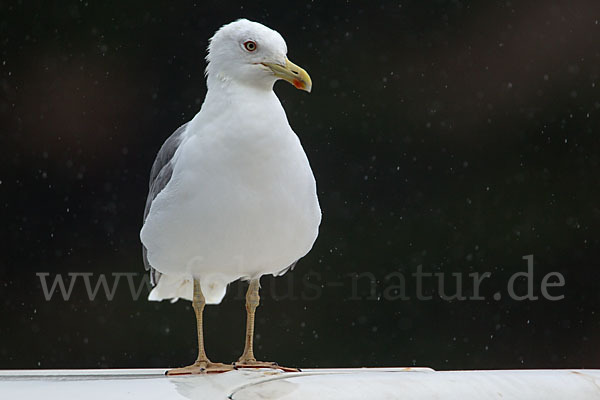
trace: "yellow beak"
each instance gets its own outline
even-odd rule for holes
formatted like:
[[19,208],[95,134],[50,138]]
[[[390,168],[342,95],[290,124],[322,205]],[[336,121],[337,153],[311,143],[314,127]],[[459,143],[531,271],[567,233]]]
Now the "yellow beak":
[[312,82],[310,77],[306,71],[293,63],[286,58],[285,65],[263,62],[265,63],[261,63],[271,69],[275,76],[284,80],[292,84],[298,89],[306,91],[310,93],[312,88]]

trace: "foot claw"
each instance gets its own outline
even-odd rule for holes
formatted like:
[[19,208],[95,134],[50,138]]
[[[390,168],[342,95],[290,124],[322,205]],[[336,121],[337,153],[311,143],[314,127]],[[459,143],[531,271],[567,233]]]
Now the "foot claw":
[[284,372],[301,372],[301,370],[297,368],[280,366],[275,362],[267,362],[252,360],[246,361],[238,361],[233,364],[233,368],[237,370],[245,368],[253,368],[258,369],[263,368],[278,369]]
[[166,372],[166,376],[191,375],[195,375],[213,373],[221,373],[230,371],[234,369],[232,365],[228,364],[208,362],[197,362],[192,365],[180,368],[171,369]]

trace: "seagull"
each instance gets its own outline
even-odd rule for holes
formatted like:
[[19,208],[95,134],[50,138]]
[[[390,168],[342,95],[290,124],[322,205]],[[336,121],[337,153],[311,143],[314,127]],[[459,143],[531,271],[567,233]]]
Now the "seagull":
[[[259,304],[260,277],[268,274],[279,276],[292,269],[298,260],[309,252],[317,238],[321,217],[314,176],[301,142],[290,126],[283,108],[273,89],[274,83],[281,79],[306,92],[311,92],[312,83],[308,73],[288,59],[286,42],[279,33],[259,23],[241,19],[221,27],[210,40],[206,59],[207,93],[200,110],[191,120],[180,127],[164,142],[151,168],[149,189],[140,236],[145,267],[149,270],[153,286],[148,300],[191,299],[197,322],[198,358],[192,365],[167,371],[169,375],[197,374],[228,371],[234,368],[279,368],[285,371],[296,369],[280,367],[275,363],[256,361],[253,349],[255,311]],[[219,304],[225,295],[228,284],[239,279],[249,281],[246,297],[247,320],[244,351],[235,364],[211,362],[204,349],[203,311],[206,304]]]

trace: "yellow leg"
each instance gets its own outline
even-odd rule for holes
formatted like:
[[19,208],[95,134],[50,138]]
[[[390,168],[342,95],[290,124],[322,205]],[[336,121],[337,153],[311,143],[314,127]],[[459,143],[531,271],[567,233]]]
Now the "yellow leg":
[[205,299],[200,286],[200,282],[196,279],[193,280],[193,300],[192,305],[195,312],[196,318],[198,345],[198,356],[196,362],[190,366],[169,370],[166,375],[180,375],[197,374],[223,372],[229,371],[233,369],[231,365],[220,363],[214,363],[209,360],[206,354],[204,345],[203,324],[203,312],[205,305]]
[[250,281],[246,296],[246,305],[247,317],[245,341],[245,347],[243,353],[238,360],[238,363],[247,363],[256,362],[253,350],[253,343],[255,319],[255,312],[260,302],[259,289],[259,281],[258,279]]
[[238,361],[234,363],[234,368],[274,368],[289,372],[298,372],[300,369],[279,366],[276,362],[264,362],[256,360],[253,350],[253,343],[255,320],[255,315],[256,309],[259,305],[260,301],[259,290],[259,279],[255,279],[250,281],[246,296],[246,303],[247,319],[245,341],[245,347],[243,352]]

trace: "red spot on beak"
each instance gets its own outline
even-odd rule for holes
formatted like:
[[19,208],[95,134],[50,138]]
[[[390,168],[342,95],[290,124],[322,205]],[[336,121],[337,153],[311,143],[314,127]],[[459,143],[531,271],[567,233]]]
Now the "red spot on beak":
[[303,86],[302,82],[296,79],[293,80],[293,85],[298,89],[302,89],[303,87]]

